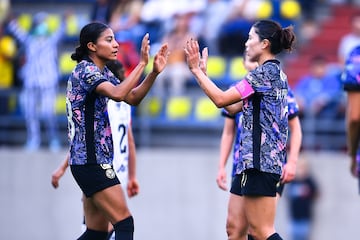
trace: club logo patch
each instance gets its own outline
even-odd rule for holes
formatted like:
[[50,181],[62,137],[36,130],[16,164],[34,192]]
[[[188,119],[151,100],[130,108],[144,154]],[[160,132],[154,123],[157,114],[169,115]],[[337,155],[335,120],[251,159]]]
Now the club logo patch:
[[116,175],[115,172],[110,164],[100,164],[101,167],[103,167],[101,168],[105,170],[106,177],[110,179],[114,179]]
[[115,177],[115,171],[112,169],[107,169],[105,173],[108,178],[110,179],[114,179]]

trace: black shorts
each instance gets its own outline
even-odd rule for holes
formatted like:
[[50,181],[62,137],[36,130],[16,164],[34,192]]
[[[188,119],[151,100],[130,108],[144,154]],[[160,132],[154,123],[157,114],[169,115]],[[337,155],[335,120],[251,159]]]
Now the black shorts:
[[120,182],[117,177],[113,168],[112,165],[106,164],[97,165],[93,164],[86,165],[70,165],[71,171],[74,178],[79,186],[86,197],[90,197],[97,192],[107,188],[115,185],[120,184]]
[[276,190],[279,195],[282,196],[282,194],[284,190],[285,184],[284,184],[279,181],[277,184],[277,190]]
[[344,83],[343,86],[344,91],[347,92],[359,92],[360,90],[360,85],[358,84],[356,84]]
[[244,172],[240,174],[235,176],[232,184],[230,192],[237,195],[242,196],[266,196],[275,197],[277,192],[277,187],[280,180],[280,175],[271,173],[261,172],[255,169],[249,169],[244,171]]

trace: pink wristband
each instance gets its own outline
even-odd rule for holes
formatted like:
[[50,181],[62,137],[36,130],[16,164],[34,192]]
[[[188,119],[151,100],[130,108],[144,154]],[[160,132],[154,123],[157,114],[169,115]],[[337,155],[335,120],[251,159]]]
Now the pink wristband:
[[244,99],[245,99],[252,95],[255,92],[250,84],[244,79],[243,79],[234,86],[241,95],[243,100]]

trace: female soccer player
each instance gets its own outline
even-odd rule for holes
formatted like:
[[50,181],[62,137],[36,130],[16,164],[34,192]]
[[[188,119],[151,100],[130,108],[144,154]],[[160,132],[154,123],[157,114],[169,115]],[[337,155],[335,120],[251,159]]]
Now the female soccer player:
[[192,39],[188,41],[185,51],[189,68],[195,77],[198,83],[208,97],[214,102],[217,107],[224,107],[229,113],[234,113],[236,106],[238,112],[242,104],[243,118],[240,151],[243,161],[237,167],[237,174],[232,185],[230,198],[235,198],[235,202],[242,211],[241,232],[234,236],[228,235],[229,239],[246,239],[249,231],[255,239],[262,239],[275,240],[282,239],[275,230],[274,225],[276,209],[276,187],[282,175],[282,170],[286,157],[286,146],[288,130],[287,94],[288,90],[287,76],[281,71],[280,63],[275,57],[283,50],[292,50],[295,39],[295,35],[291,27],[283,28],[276,22],[269,20],[260,20],[251,27],[246,45],[246,56],[252,61],[256,61],[259,65],[255,70],[250,72],[234,86],[225,91],[218,88],[204,73],[201,65],[204,65],[200,55],[198,42]]
[[[356,46],[350,53],[349,56],[346,60],[344,73],[342,77],[344,88],[347,94],[346,124],[347,136],[347,142],[348,152],[351,158],[351,172],[353,176],[359,177],[360,147],[360,46]],[[357,162],[357,157],[358,159],[359,162]],[[360,187],[360,180],[359,185]]]
[[106,113],[108,99],[127,102],[131,104],[140,103],[139,95],[145,95],[158,75],[165,67],[167,60],[167,44],[163,45],[155,56],[152,70],[138,87],[135,87],[139,80],[149,60],[149,34],[145,35],[142,41],[140,62],[124,81],[120,82],[105,65],[108,61],[117,59],[118,44],[115,39],[113,31],[106,25],[98,22],[93,22],[84,26],[80,32],[80,44],[71,57],[78,63],[69,78],[67,88],[67,101],[68,131],[70,146],[70,153],[69,164],[74,178],[84,194],[84,212],[87,229],[79,239],[106,239],[108,232],[108,221],[112,224],[114,228],[116,239],[128,240],[133,239],[134,224],[132,216],[127,206],[124,194],[112,165],[113,155],[113,142],[109,119]]

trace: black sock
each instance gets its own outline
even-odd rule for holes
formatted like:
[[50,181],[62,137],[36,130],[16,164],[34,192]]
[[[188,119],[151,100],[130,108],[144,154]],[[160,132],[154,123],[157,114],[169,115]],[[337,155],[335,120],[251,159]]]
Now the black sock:
[[129,217],[122,220],[114,224],[115,238],[117,240],[133,240],[134,227],[134,223],[133,218],[134,217],[130,216]]
[[[109,231],[107,238],[107,240],[111,240],[112,238],[111,238],[114,233],[114,229],[113,229]],[[115,238],[113,238],[113,239],[114,239]]]
[[106,240],[107,238],[108,232],[105,232],[93,230],[87,228],[86,231],[76,240]]
[[268,236],[267,240],[282,240],[282,239],[278,233],[276,233],[272,234],[269,238]]
[[248,240],[256,240],[249,234],[248,236]]

